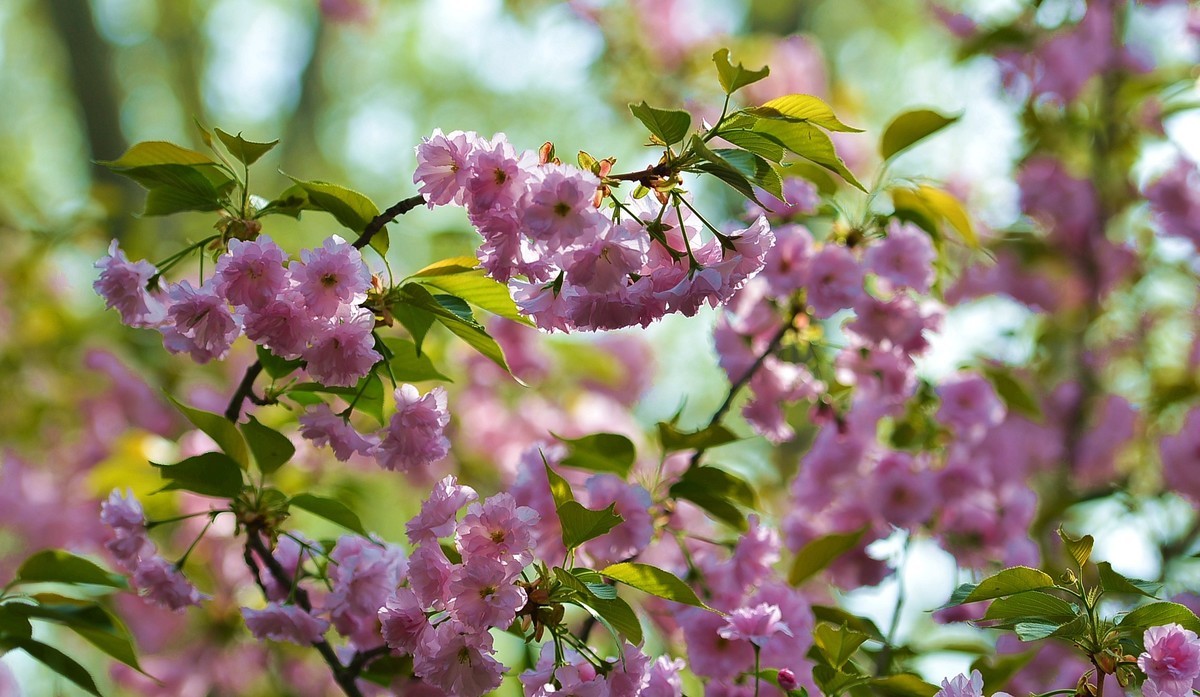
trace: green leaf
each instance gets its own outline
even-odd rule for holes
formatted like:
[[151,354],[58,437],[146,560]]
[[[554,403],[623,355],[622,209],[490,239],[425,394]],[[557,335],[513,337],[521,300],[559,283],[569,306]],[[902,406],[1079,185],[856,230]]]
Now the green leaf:
[[750,181],[738,168],[707,147],[699,136],[693,136],[690,147],[706,161],[695,166],[691,170],[711,174],[727,184],[745,197],[761,206],[765,207],[757,197]]
[[220,452],[210,452],[188,458],[176,464],[162,464],[150,462],[152,466],[159,468],[161,476],[168,482],[161,490],[186,490],[201,495],[232,499],[240,495],[244,487],[241,466],[230,457]]
[[221,174],[215,168],[177,165],[162,165],[158,166],[118,171],[122,174],[137,181],[149,190],[142,216],[161,216],[188,211],[212,211],[220,209],[233,181]]
[[39,605],[19,604],[8,605],[16,613],[28,617],[57,623],[68,627],[90,643],[111,657],[143,673],[129,631],[116,617],[94,602],[77,600],[60,596],[38,596]]
[[1117,623],[1117,628],[1123,632],[1134,634],[1138,634],[1151,627],[1173,623],[1177,623],[1185,629],[1195,632],[1200,632],[1200,621],[1192,610],[1185,606],[1177,603],[1160,601],[1148,604],[1137,608],[1122,617]]
[[356,411],[360,411],[371,416],[381,425],[385,423],[383,415],[383,401],[384,393],[383,384],[377,373],[371,373],[361,379],[358,384],[353,387],[344,387],[328,386],[313,382],[299,383],[289,387],[287,394],[294,397],[302,393],[312,393],[335,394],[350,402],[354,402]]
[[568,550],[573,549],[590,540],[605,534],[623,522],[623,518],[615,512],[615,502],[602,510],[588,509],[576,501],[571,500],[558,505],[557,511],[562,531],[563,541]]
[[987,609],[982,620],[1014,620],[1019,619],[1046,620],[1054,624],[1062,624],[1075,618],[1079,613],[1079,608],[1060,598],[1041,591],[1028,591],[994,600]]
[[658,597],[688,605],[709,609],[688,585],[671,573],[647,564],[632,562],[621,562],[599,570],[600,574],[611,579]]
[[743,149],[761,156],[768,160],[778,163],[784,158],[785,148],[776,141],[750,130],[740,129],[731,130],[722,130],[719,137]]
[[406,382],[416,382],[432,380],[451,382],[450,378],[438,371],[429,358],[427,354],[418,354],[416,346],[413,342],[405,339],[388,337],[383,340],[392,355],[389,361],[392,373],[396,380]]
[[798,586],[825,568],[840,556],[857,546],[865,532],[865,528],[849,533],[836,533],[813,540],[803,546],[797,553],[788,577],[789,584]]
[[839,670],[849,660],[863,643],[869,639],[869,635],[844,627],[835,627],[831,625],[822,623],[815,628],[813,636],[814,645],[822,652],[832,667]]
[[425,337],[435,321],[434,315],[427,311],[407,304],[394,304],[389,308],[392,313],[412,338],[415,345],[415,349],[420,355]]
[[735,66],[730,63],[730,50],[723,48],[713,53],[713,60],[717,68],[719,81],[727,95],[732,93],[745,86],[763,79],[769,75],[769,67],[765,66],[757,70],[746,69],[743,64],[739,63]]
[[10,603],[0,606],[0,644],[8,637],[19,638],[28,638],[32,636],[32,627],[27,617],[16,610],[22,603]]
[[769,161],[751,152],[734,149],[718,149],[713,151],[734,167],[753,183],[782,201],[784,197],[782,189],[782,180],[779,174]]
[[243,468],[249,468],[249,451],[246,443],[241,433],[234,424],[220,415],[189,407],[179,402],[168,394],[167,398],[177,407],[192,424],[213,439],[225,454]]
[[878,692],[888,697],[932,697],[940,691],[939,687],[925,681],[917,675],[910,673],[899,673],[882,677],[873,678],[868,684]]
[[1076,538],[1070,535],[1060,526],[1056,532],[1064,544],[1067,552],[1075,562],[1077,566],[1081,569],[1086,565],[1090,558],[1094,543],[1094,538],[1088,534],[1080,538]]
[[885,129],[880,144],[881,157],[886,161],[929,136],[958,121],[961,115],[947,116],[931,110],[922,109],[901,113],[891,121]]
[[1162,585],[1156,583],[1125,577],[1114,570],[1109,562],[1099,562],[1098,565],[1100,586],[1105,592],[1140,595],[1150,598],[1156,598]]
[[1044,639],[1058,637],[1073,641],[1086,635],[1088,627],[1087,616],[1081,615],[1063,623],[1058,623],[1045,620],[1032,620],[1016,623],[1013,628],[1019,639],[1026,642],[1039,641]]
[[545,463],[545,468],[550,488],[556,507],[561,507],[564,503],[575,501],[569,483],[560,475],[553,470],[548,463]]
[[511,374],[500,347],[480,324],[467,320],[448,309],[423,287],[417,283],[408,283],[400,288],[400,302],[426,311],[433,315],[436,320],[477,351]]
[[1035,420],[1042,418],[1041,409],[1031,391],[1028,387],[1018,380],[1008,371],[997,368],[985,367],[982,371],[991,382],[1009,410],[1018,413]]
[[836,116],[830,106],[818,97],[802,94],[793,94],[773,99],[758,107],[747,109],[747,112],[757,117],[794,123],[808,123],[832,131],[859,133],[863,130],[845,125]]
[[560,465],[599,472],[612,472],[625,479],[631,469],[636,458],[636,452],[633,444],[626,436],[610,433],[599,433],[576,439],[557,438],[570,447],[567,456],[562,459]]
[[89,560],[62,550],[51,549],[38,552],[26,559],[18,569],[13,579],[13,583],[37,583],[44,582],[74,584],[97,585],[123,589],[127,587],[126,579],[121,575],[109,572]]
[[1022,566],[1018,566],[1003,570],[977,584],[963,584],[956,589],[944,607],[948,607],[1017,594],[1025,591],[1045,589],[1055,587],[1054,580],[1042,571]]
[[[306,199],[302,205],[302,209],[323,211],[331,214],[340,225],[360,235],[372,220],[380,214],[379,208],[366,196],[356,191],[331,183],[320,181],[303,181],[285,174],[304,192]],[[386,227],[373,236],[370,245],[382,254],[386,253],[388,246]]]
[[279,379],[287,376],[294,372],[302,363],[301,359],[286,360],[277,356],[263,346],[256,346],[256,354],[258,359],[267,375],[273,379]]
[[627,602],[616,596],[614,587],[600,584],[604,588],[609,589],[611,594],[599,595],[592,590],[593,585],[582,582],[576,575],[582,570],[576,569],[573,573],[561,568],[556,567],[553,572],[560,582],[574,591],[578,599],[570,601],[583,608],[604,625],[614,637],[623,637],[633,644],[640,644],[643,639],[643,630],[637,616]]
[[509,292],[507,285],[488,277],[483,269],[471,268],[455,273],[421,276],[420,272],[412,277],[426,285],[438,289],[489,312],[533,327],[531,320],[520,314]]
[[644,100],[640,105],[630,104],[629,108],[633,115],[645,125],[649,132],[655,135],[666,145],[670,145],[680,142],[686,137],[691,125],[691,115],[685,111],[657,109],[649,106]]
[[339,525],[364,537],[368,537],[368,534],[364,528],[358,515],[343,503],[335,499],[305,493],[294,496],[289,500],[289,504],[293,507],[301,509]]
[[852,674],[843,672],[828,665],[819,664],[813,667],[812,673],[814,680],[821,689],[822,693],[826,695],[839,695],[871,681],[872,677],[859,674],[856,672]]
[[295,453],[295,447],[287,437],[281,433],[260,423],[254,416],[250,416],[248,422],[240,425],[259,470],[265,474],[271,474],[292,458]]
[[657,425],[658,435],[665,453],[687,450],[709,449],[739,440],[737,436],[727,428],[719,423],[711,424],[705,428],[695,431],[686,432],[678,430],[673,424],[666,422],[659,422]]
[[217,165],[218,163],[202,153],[195,151],[164,141],[146,141],[135,144],[116,160],[110,161],[97,161],[97,164],[113,169],[129,169],[161,165]]
[[849,628],[868,635],[873,640],[883,642],[885,637],[878,627],[869,619],[855,615],[841,608],[822,605],[813,605],[811,608],[815,619],[829,623],[835,626],[845,626]]
[[828,135],[815,126],[805,122],[790,122],[766,119],[760,119],[755,124],[753,130],[776,140],[791,152],[840,176],[847,182],[859,189],[865,191],[862,185],[839,157],[833,144]]
[[972,249],[979,249],[980,245],[972,223],[961,202],[950,193],[927,185],[921,185],[915,189],[904,187],[893,187],[888,190],[891,195],[897,213],[908,212],[914,213],[945,229],[947,226],[957,232],[958,236]]
[[59,650],[31,638],[23,638],[11,637],[0,641],[0,645],[10,649],[20,649],[55,672],[78,686],[90,694],[102,697],[93,679],[83,666]]
[[669,496],[690,501],[702,508],[715,518],[739,530],[745,530],[747,526],[745,515],[737,505],[753,508],[757,505],[756,495],[752,486],[741,477],[716,467],[702,466],[687,470],[679,481],[672,485],[669,490]]
[[278,144],[278,140],[267,142],[255,142],[243,138],[240,132],[236,135],[231,135],[218,128],[214,128],[215,134],[230,153],[241,162],[248,166],[254,163]]

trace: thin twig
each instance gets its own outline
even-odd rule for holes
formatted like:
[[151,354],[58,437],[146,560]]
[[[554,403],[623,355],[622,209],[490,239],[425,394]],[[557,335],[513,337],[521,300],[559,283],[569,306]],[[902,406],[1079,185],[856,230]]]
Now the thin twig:
[[263,364],[259,361],[254,361],[247,369],[224,414],[225,418],[236,423],[239,419],[243,402],[253,393],[253,384],[258,375],[263,371]]
[[396,218],[426,202],[422,194],[418,194],[400,201],[377,216],[370,222],[355,241],[352,246],[358,249],[362,249],[368,245],[373,237],[377,233]]

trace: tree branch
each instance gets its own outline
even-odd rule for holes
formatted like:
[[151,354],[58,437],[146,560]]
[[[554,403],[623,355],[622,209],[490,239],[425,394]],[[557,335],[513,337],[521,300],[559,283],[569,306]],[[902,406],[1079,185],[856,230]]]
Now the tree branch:
[[367,246],[375,234],[382,230],[385,225],[391,222],[396,218],[426,202],[422,194],[418,194],[402,200],[378,215],[369,223],[353,244],[354,248],[361,249]]
[[253,384],[258,375],[262,372],[263,368],[261,361],[254,361],[247,369],[224,414],[225,418],[236,423],[239,419],[243,402],[249,397],[253,400]]

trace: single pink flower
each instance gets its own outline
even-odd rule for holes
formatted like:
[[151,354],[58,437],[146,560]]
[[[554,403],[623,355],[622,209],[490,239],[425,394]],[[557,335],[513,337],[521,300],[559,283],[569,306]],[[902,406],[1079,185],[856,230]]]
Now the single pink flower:
[[419,514],[406,524],[406,530],[409,541],[415,545],[425,542],[435,542],[438,538],[447,537],[454,532],[457,512],[465,505],[478,499],[478,495],[474,489],[465,485],[459,485],[454,475],[448,475],[435,485],[430,495],[423,503]]
[[159,607],[181,613],[187,606],[198,605],[209,596],[200,593],[178,569],[175,565],[160,557],[153,557],[142,560],[134,571],[132,580],[142,596]]
[[460,697],[478,697],[497,688],[500,684],[506,667],[495,659],[492,639],[490,633],[475,631],[452,620],[441,623],[426,635],[428,640],[414,656],[413,672],[449,695]]
[[538,515],[532,508],[517,506],[511,494],[501,492],[480,503],[473,503],[457,527],[457,546],[465,562],[477,556],[498,560],[506,564],[510,578],[515,578],[525,566],[532,562],[533,526],[540,520]]
[[271,602],[264,609],[258,610],[243,607],[241,611],[248,628],[256,638],[293,643],[304,646],[320,641],[330,625],[329,621],[315,617],[294,605],[283,605]]
[[475,132],[454,131],[444,135],[440,129],[435,129],[430,137],[424,139],[416,148],[417,167],[414,173],[413,182],[418,185],[418,191],[424,195],[430,208],[453,203],[461,205],[471,172],[467,160],[480,140]]
[[213,292],[210,283],[198,289],[185,280],[169,289],[171,303],[165,321],[159,328],[163,335],[165,348],[172,353],[188,352],[197,363],[206,363],[213,359],[223,359],[241,331],[225,300]]
[[331,322],[320,329],[313,338],[312,343],[302,354],[307,363],[307,372],[319,383],[329,386],[352,387],[370,372],[372,366],[382,360],[382,356],[374,349],[375,341],[373,334],[375,323],[372,313],[366,310],[345,308],[334,317]]
[[476,556],[455,569],[449,582],[450,600],[448,607],[451,616],[465,626],[482,632],[491,627],[507,628],[514,621],[517,611],[526,603],[526,591],[512,582],[511,569],[499,560]]
[[782,619],[781,612],[778,606],[763,603],[754,607],[738,608],[729,615],[724,626],[717,631],[720,636],[730,640],[745,640],[761,648],[776,634],[793,635],[790,629]]
[[215,292],[226,299],[231,305],[260,308],[286,289],[290,281],[286,264],[288,260],[287,254],[265,234],[252,241],[230,240],[227,253],[218,258],[215,271]]
[[114,238],[110,244],[108,254],[94,264],[102,272],[93,285],[95,292],[105,299],[106,307],[117,309],[124,324],[133,327],[147,327],[155,325],[163,319],[164,307],[160,298],[148,291],[146,287],[149,280],[158,270],[147,261],[130,262]]
[[378,612],[384,639],[390,648],[406,654],[412,654],[416,652],[426,633],[432,629],[422,603],[410,588],[399,588],[386,600],[384,605]]
[[327,404],[322,403],[308,409],[299,419],[302,436],[317,446],[329,445],[333,450],[336,458],[341,461],[349,460],[355,453],[366,456],[371,455],[380,442],[376,436],[365,436],[356,431],[347,419],[333,413]]
[[1177,623],[1148,628],[1144,634],[1145,651],[1138,657],[1138,665],[1145,673],[1154,690],[1160,694],[1175,697],[1185,697],[1191,694],[1192,683],[1200,676],[1200,640],[1195,632],[1185,629]]
[[289,268],[299,291],[305,299],[309,311],[320,317],[332,317],[343,304],[356,305],[362,302],[371,285],[371,275],[359,251],[339,236],[334,235],[324,241],[322,247],[301,251],[301,262],[292,262]]
[[445,389],[438,387],[422,396],[414,385],[404,384],[394,392],[397,410],[389,422],[375,456],[380,466],[387,470],[407,472],[421,472],[445,457],[449,451],[449,441],[444,431],[449,421]]

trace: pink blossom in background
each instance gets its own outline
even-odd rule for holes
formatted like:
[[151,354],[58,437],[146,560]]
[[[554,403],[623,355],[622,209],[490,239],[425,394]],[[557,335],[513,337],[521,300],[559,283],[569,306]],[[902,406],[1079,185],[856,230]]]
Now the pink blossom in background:
[[[761,104],[771,99],[790,94],[809,94],[824,98],[828,92],[828,79],[823,52],[817,42],[806,36],[797,34],[778,40],[774,45],[765,63],[770,67],[770,74],[762,80],[745,87],[743,92],[750,104]],[[747,63],[748,67],[757,68],[762,66]]]
[[270,602],[264,609],[258,610],[243,607],[241,612],[250,631],[256,638],[290,642],[303,646],[318,642],[331,624],[326,620],[315,617],[294,605],[281,605]]
[[934,261],[938,258],[928,234],[910,223],[900,223],[893,220],[889,225],[887,235],[883,240],[868,247],[865,258],[866,268],[897,287],[910,288],[921,294],[927,293],[935,277]]
[[841,310],[850,308],[862,293],[863,273],[861,266],[851,251],[840,245],[827,244],[810,259],[804,283],[808,291],[808,301],[815,316],[822,319],[827,318]]
[[1149,202],[1155,223],[1163,234],[1187,239],[1200,249],[1200,173],[1195,164],[1181,157],[1175,163],[1172,168],[1145,187],[1144,194]]
[[1163,468],[1163,478],[1170,489],[1185,496],[1194,502],[1200,502],[1200,408],[1193,408],[1187,415],[1183,426],[1178,433],[1164,437],[1160,442],[1159,451]]

